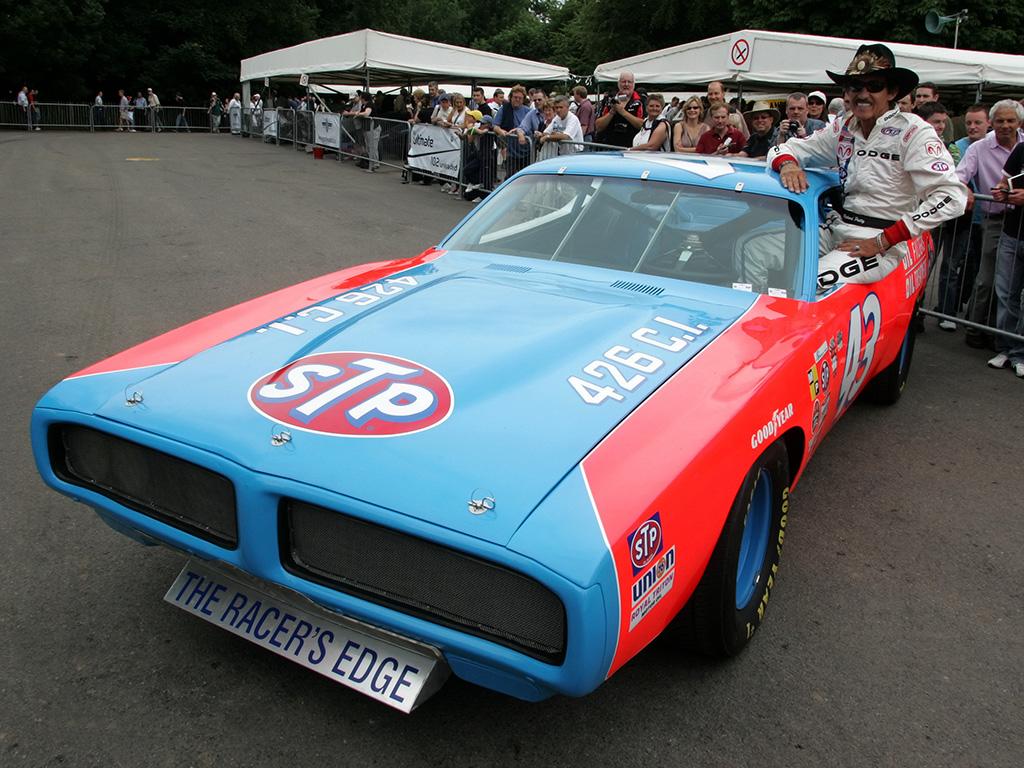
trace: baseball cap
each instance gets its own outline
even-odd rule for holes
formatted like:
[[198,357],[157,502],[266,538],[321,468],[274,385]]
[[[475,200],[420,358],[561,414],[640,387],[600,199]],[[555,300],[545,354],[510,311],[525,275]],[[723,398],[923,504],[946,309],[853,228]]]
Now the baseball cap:
[[824,92],[820,91],[813,91],[808,94],[808,100],[816,98],[822,102],[822,104],[827,104],[828,100]]

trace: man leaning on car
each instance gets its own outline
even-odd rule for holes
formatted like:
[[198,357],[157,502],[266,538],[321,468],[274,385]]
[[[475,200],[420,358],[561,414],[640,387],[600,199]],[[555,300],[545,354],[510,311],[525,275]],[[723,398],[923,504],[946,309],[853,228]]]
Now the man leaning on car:
[[861,45],[845,73],[826,72],[851,101],[851,115],[803,139],[792,139],[771,150],[768,157],[771,168],[779,173],[780,184],[793,193],[804,193],[809,186],[803,166],[838,167],[844,200],[828,215],[822,235],[822,255],[819,262],[818,286],[822,291],[843,282],[872,283],[892,273],[907,250],[906,242],[963,213],[966,203],[966,191],[954,172],[952,157],[931,126],[915,114],[901,112],[896,105],[897,100],[914,89],[919,77],[908,69],[896,67],[893,52],[882,44]]

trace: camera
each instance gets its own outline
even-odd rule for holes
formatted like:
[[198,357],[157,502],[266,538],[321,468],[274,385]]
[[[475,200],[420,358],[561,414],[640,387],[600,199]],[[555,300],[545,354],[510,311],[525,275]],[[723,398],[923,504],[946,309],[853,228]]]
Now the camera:
[[799,130],[800,126],[798,122],[794,120],[788,122],[788,135],[794,137],[798,135]]
[[629,99],[629,95],[625,94],[617,94],[616,99],[620,102],[624,103],[628,101]]

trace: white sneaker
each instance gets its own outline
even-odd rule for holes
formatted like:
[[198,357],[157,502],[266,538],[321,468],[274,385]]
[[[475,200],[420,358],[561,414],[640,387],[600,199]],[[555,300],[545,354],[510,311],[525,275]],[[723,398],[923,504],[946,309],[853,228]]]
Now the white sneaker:
[[950,332],[954,332],[957,327],[956,323],[950,320],[941,320],[938,324],[938,328],[944,331]]
[[1009,364],[1009,357],[1004,353],[999,353],[987,361],[987,365],[991,368],[996,369],[1005,369]]
[[1024,362],[1017,362],[1013,367],[1014,372],[1017,377],[1024,379]]

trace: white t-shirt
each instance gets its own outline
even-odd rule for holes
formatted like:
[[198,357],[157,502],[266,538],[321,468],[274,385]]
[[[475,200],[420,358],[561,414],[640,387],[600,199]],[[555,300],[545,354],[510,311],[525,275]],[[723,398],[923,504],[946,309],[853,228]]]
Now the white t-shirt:
[[567,135],[574,144],[559,145],[559,154],[567,154],[577,152],[581,149],[577,144],[583,143],[583,135],[581,123],[576,115],[569,111],[564,120],[556,114],[549,125],[544,130],[545,134],[559,133],[563,133]]
[[434,109],[431,119],[431,122],[451,122],[455,110],[450,106],[446,109],[439,104]]

